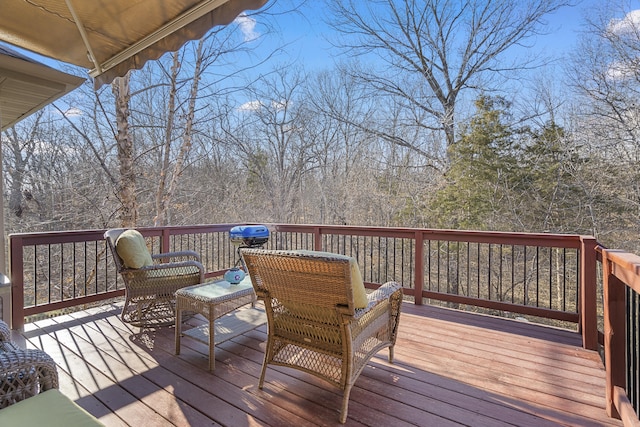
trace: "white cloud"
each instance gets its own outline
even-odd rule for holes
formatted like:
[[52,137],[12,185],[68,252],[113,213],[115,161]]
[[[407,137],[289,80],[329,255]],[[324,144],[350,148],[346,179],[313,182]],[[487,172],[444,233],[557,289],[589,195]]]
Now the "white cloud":
[[255,19],[249,17],[246,13],[242,12],[235,20],[235,21],[239,26],[244,36],[244,40],[248,42],[256,39],[260,36],[255,30],[256,23]]
[[624,79],[629,75],[630,71],[628,67],[621,63],[614,63],[609,65],[608,69],[606,74],[609,79],[617,80]]
[[259,101],[255,100],[253,101],[249,101],[239,106],[238,109],[240,111],[256,111],[260,109],[262,105],[263,104]]
[[289,101],[283,100],[279,101],[272,101],[271,104],[272,108],[273,108],[277,111],[281,111],[285,109],[287,106]]
[[634,10],[627,13],[624,18],[620,19],[612,19],[609,24],[608,31],[614,34],[618,35],[622,35],[628,33],[632,33],[636,32],[640,30],[640,10]]
[[79,109],[75,107],[69,107],[64,113],[65,116],[68,117],[75,117],[83,115],[83,112]]
[[[609,24],[606,30],[610,35],[624,39],[629,38],[635,41],[640,33],[640,10],[634,10],[629,12],[622,19],[612,19]],[[607,71],[607,78],[614,80],[623,80],[636,77],[638,71],[639,59],[634,57],[630,57],[620,61],[612,62]]]

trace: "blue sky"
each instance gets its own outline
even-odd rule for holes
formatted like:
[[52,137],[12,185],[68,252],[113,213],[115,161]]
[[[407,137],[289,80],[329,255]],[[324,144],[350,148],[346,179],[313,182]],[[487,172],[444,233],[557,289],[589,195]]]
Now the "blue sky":
[[[278,16],[276,21],[282,33],[273,39],[273,43],[289,43],[287,51],[292,60],[301,60],[310,69],[331,65],[332,55],[330,44],[325,40],[327,36],[331,37],[331,31],[322,21],[322,16],[325,6],[323,1],[310,0],[301,8],[302,16],[298,14],[282,15]],[[604,4],[606,0],[575,0],[576,5],[571,7],[563,7],[557,12],[547,17],[549,34],[537,38],[532,50],[555,56],[562,56],[575,47],[578,35],[583,28],[585,15],[591,15]],[[635,9],[640,10],[640,0],[628,0],[629,11]],[[289,7],[291,2],[278,0],[275,5],[275,9]]]
[[[523,92],[531,89],[522,85],[530,78],[526,84],[535,87],[538,77],[557,79],[558,87],[554,90],[561,90],[562,86],[564,58],[575,52],[581,32],[585,31],[585,17],[596,19],[610,0],[574,0],[574,6],[564,7],[546,17],[546,28],[541,28],[545,33],[527,41],[531,47],[514,47],[504,54],[514,55],[521,59],[525,57],[537,57],[540,63],[550,59],[548,68],[532,70],[529,76],[509,82],[504,82],[503,88],[507,97],[514,96],[519,100],[528,99],[522,96]],[[276,23],[280,30],[279,34],[265,35],[263,42],[267,46],[288,44],[285,55],[255,71],[270,71],[275,63],[285,61],[293,63],[303,64],[307,71],[332,69],[334,58],[337,53],[326,39],[332,35],[332,30],[323,23],[324,1],[308,0],[298,14],[283,14],[277,16]],[[611,0],[618,7],[624,2],[625,9],[615,9],[615,17],[620,20],[630,13],[634,17],[633,21],[640,29],[640,0]],[[276,0],[273,12],[289,7],[294,0]],[[247,99],[243,105],[249,108],[253,105],[259,105],[258,101]],[[251,31],[260,31],[260,21]],[[606,11],[604,16],[610,16],[611,11]],[[557,93],[560,100],[564,94]]]
[[[316,0],[307,0],[299,14],[282,14],[273,19],[279,28],[279,34],[269,35],[267,40],[262,40],[269,46],[273,46],[287,44],[287,57],[282,60],[304,63],[307,69],[327,68],[331,67],[334,55],[338,52],[333,51],[326,38],[331,36],[331,30],[322,21],[324,2]],[[575,47],[577,37],[582,28],[585,14],[592,14],[594,10],[603,5],[606,0],[576,0],[576,5],[572,7],[565,7],[554,14],[548,16],[548,35],[537,37],[533,50],[556,56],[563,55]],[[244,33],[245,37],[260,37],[261,24],[242,16],[235,21],[240,30]],[[273,13],[289,8],[295,0],[276,0],[273,9]],[[32,55],[37,59],[55,68],[61,69],[63,65],[53,60]],[[636,9],[640,11],[640,0],[627,0],[630,10]]]
[[[337,53],[326,39],[331,36],[331,29],[325,25],[322,18],[325,7],[323,0],[307,0],[297,14],[276,14],[286,9],[299,0],[276,0],[271,11],[277,15],[271,18],[278,30],[277,34],[262,35],[261,16],[256,16],[257,21],[242,15],[234,23],[247,39],[260,37],[265,49],[287,44],[285,53],[262,67],[267,70],[284,62],[299,63],[303,64],[307,70],[328,69],[333,67],[334,57]],[[557,12],[548,16],[548,35],[540,36],[535,39],[530,53],[541,53],[555,57],[561,57],[575,48],[579,32],[583,30],[584,18],[602,6],[606,0],[576,0],[576,6],[562,8]],[[640,0],[627,0],[629,11],[638,10],[637,21],[640,27]],[[55,68],[66,70],[64,64],[34,55],[35,58]]]

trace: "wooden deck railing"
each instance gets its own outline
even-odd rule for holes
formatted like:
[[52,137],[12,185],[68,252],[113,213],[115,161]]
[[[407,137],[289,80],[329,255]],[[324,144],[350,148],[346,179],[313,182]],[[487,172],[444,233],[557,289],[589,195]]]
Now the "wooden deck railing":
[[[342,253],[357,257],[366,285],[373,288],[391,279],[403,284],[405,295],[413,297],[416,304],[422,304],[424,300],[439,301],[455,307],[475,307],[502,313],[506,312],[579,324],[585,348],[597,349],[596,264],[595,251],[596,243],[593,238],[573,235],[486,232],[399,228],[272,224],[268,248],[289,249],[312,249]],[[10,236],[13,324],[20,328],[26,316],[81,305],[119,296],[124,292],[103,239],[103,230],[14,234]],[[238,256],[228,237],[228,230],[236,224],[150,228],[140,228],[154,253],[192,248],[200,253],[209,277],[219,275],[237,262]]]
[[640,394],[640,375],[639,371],[640,357],[640,322],[638,318],[640,309],[638,295],[640,291],[640,257],[636,255],[614,250],[602,250],[603,272],[604,306],[604,355],[606,374],[606,403],[609,416],[622,419],[625,426],[629,425],[640,426],[638,419]]
[[[582,335],[584,348],[598,350],[598,269],[601,260],[604,309],[604,347],[607,375],[607,410],[611,416],[620,417],[631,425],[637,425],[638,401],[640,397],[638,331],[640,279],[640,257],[622,252],[602,249],[592,236],[486,232],[399,228],[270,224],[271,237],[265,247],[273,249],[309,249],[343,253],[357,258],[366,286],[373,288],[391,279],[402,283],[405,295],[413,298],[415,304],[437,301],[460,308],[493,310],[574,323]],[[13,328],[21,328],[26,316],[121,296],[124,292],[103,239],[103,230],[16,234],[9,236],[10,244]],[[228,237],[228,232],[235,223],[181,227],[140,228],[154,253],[187,249],[199,251],[209,277],[220,275],[238,261],[238,254]],[[637,306],[630,314],[629,299]],[[635,315],[636,323],[626,321]],[[636,358],[628,362],[629,354]]]

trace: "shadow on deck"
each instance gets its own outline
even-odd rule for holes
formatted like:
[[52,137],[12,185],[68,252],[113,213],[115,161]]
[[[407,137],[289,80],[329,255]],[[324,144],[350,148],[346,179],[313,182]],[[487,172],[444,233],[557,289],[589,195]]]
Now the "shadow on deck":
[[[582,349],[580,336],[574,332],[526,323],[428,306],[404,304],[394,364],[388,364],[386,349],[373,358],[356,383],[351,395],[347,425],[392,426],[551,426],[562,425],[583,426],[622,425],[621,421],[608,418],[605,411],[605,382],[602,362],[596,353]],[[25,331],[13,338],[24,346],[44,349],[58,364],[61,391],[109,426],[182,426],[227,425],[232,426],[337,425],[341,397],[337,390],[312,376],[284,368],[268,368],[263,391],[257,388],[266,337],[265,324],[216,346],[216,370],[208,373],[207,345],[184,337],[180,356],[174,356],[174,329],[141,330],[122,323],[118,317],[119,305],[106,306],[25,325]],[[196,326],[198,317],[189,322]]]

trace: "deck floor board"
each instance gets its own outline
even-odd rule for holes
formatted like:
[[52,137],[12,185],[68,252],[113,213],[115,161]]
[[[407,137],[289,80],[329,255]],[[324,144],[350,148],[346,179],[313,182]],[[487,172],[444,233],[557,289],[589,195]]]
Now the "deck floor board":
[[[364,370],[351,393],[348,426],[583,426],[622,426],[621,421],[607,418],[605,410],[604,370],[598,354],[581,348],[580,336],[572,331],[430,306],[417,306],[404,303],[393,365],[387,361],[388,350],[381,351]],[[216,371],[208,372],[208,349],[206,344],[188,337],[182,338],[181,355],[175,356],[174,329],[141,330],[123,323],[118,316],[120,306],[114,304],[28,324],[21,334],[14,333],[14,338],[26,347],[45,349],[58,364],[61,391],[108,426],[337,426],[341,395],[338,390],[314,376],[281,367],[270,367],[267,371],[264,390],[257,388],[266,337],[266,325],[261,326],[216,345]],[[187,322],[195,327],[203,321],[196,317]]]

